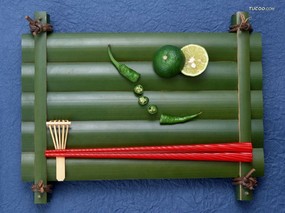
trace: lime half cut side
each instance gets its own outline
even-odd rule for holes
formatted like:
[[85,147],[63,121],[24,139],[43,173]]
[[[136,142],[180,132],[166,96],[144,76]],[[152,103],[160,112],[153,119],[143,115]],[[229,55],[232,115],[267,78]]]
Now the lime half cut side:
[[196,76],[200,75],[202,73],[206,70],[209,60],[208,54],[204,47],[194,44],[190,44],[181,48],[182,51],[185,57],[185,62],[184,66],[181,71],[184,75],[193,77]]

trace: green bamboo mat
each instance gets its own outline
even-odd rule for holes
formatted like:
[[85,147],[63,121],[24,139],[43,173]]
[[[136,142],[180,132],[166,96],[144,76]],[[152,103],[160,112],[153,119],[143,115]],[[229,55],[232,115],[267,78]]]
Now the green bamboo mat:
[[[176,178],[231,178],[246,174],[248,168],[256,168],[255,177],[263,176],[264,169],[263,148],[263,119],[261,34],[257,33],[246,34],[222,33],[54,33],[47,35],[43,33],[35,38],[31,35],[22,35],[22,177],[24,181],[37,181],[41,179],[45,182],[55,180],[55,159],[45,159],[43,154],[46,149],[53,149],[51,138],[45,126],[45,120],[66,119],[72,122],[67,144],[67,148],[109,147],[155,145],[243,142],[245,138],[254,144],[254,161],[246,164],[222,162],[123,160],[66,159],[66,180],[100,180]],[[180,47],[191,43],[201,45],[208,51],[210,62],[205,72],[200,76],[193,78],[180,75],[171,79],[162,79],[154,73],[151,62],[154,52],[163,45],[170,44]],[[145,109],[139,106],[133,92],[133,84],[121,77],[109,60],[107,53],[107,44],[112,44],[112,50],[116,59],[127,64],[141,74],[140,83],[144,85],[146,96],[159,107],[159,112],[180,115],[204,112],[199,118],[188,123],[163,127],[159,123],[159,116],[149,116]],[[241,188],[238,192],[238,199],[247,200],[253,197]],[[46,197],[35,197],[37,203],[46,203]],[[47,17],[44,12],[37,15]],[[241,74],[241,69],[248,72]],[[245,131],[243,125],[247,126]]]

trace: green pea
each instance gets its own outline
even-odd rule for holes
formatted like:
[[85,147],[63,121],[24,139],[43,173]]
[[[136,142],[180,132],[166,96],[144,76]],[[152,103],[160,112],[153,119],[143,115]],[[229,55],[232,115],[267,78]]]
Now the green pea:
[[149,100],[149,98],[145,96],[140,96],[138,99],[138,101],[139,105],[143,106],[147,104],[148,104]]
[[158,111],[158,109],[156,105],[149,105],[147,109],[148,113],[152,115],[156,114]]
[[137,95],[142,95],[144,91],[143,88],[143,86],[139,84],[140,85],[136,85],[134,88],[134,93]]

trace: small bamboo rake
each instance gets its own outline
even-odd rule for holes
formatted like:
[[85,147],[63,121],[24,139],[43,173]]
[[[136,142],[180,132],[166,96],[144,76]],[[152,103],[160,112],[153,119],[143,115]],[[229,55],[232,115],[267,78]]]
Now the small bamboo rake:
[[[71,122],[67,120],[54,120],[46,122],[47,127],[49,128],[53,143],[56,150],[62,150],[66,149],[67,138],[70,125],[71,125]],[[56,179],[59,181],[63,181],[65,178],[65,157],[56,157]]]

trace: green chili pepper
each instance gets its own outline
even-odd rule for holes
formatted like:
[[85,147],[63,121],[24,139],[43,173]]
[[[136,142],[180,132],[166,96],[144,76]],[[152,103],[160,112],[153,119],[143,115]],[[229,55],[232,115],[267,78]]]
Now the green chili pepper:
[[143,106],[147,104],[148,104],[149,100],[149,98],[145,96],[140,96],[138,99],[138,101],[139,105]]
[[143,88],[143,86],[139,84],[140,85],[136,85],[134,88],[134,93],[137,95],[142,95],[144,91]]
[[175,124],[182,123],[192,120],[194,118],[195,118],[201,114],[203,113],[201,112],[199,112],[199,113],[191,115],[185,116],[173,116],[169,115],[161,114],[160,120],[160,124]]
[[110,59],[113,64],[117,69],[119,73],[130,81],[134,83],[138,81],[141,75],[134,70],[128,67],[127,65],[119,63],[119,62],[115,60],[111,52],[110,45],[108,45],[108,54]]
[[147,109],[148,113],[152,115],[156,114],[158,111],[158,109],[156,105],[149,105]]

